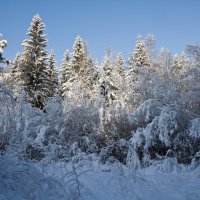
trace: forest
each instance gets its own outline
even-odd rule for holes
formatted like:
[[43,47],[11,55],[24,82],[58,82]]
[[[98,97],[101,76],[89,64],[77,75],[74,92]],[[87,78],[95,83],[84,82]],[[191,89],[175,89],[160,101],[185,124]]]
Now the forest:
[[[23,51],[18,53],[13,61],[3,56],[7,46],[6,35],[1,35],[0,42],[0,160],[0,199],[99,199],[149,199],[149,194],[154,199],[200,199],[199,187],[200,163],[200,45],[187,44],[183,53],[173,55],[166,47],[159,50],[155,48],[156,41],[152,33],[146,36],[138,35],[134,49],[126,56],[114,52],[110,46],[105,51],[105,55],[102,61],[98,61],[91,56],[87,42],[78,35],[75,39],[72,53],[67,48],[60,65],[56,66],[55,51],[47,52],[47,38],[45,31],[46,27],[40,16],[36,13],[27,32],[27,38],[22,43]],[[180,192],[185,196],[163,196],[166,195],[174,195],[170,187],[179,188],[182,183],[184,188]],[[148,190],[149,185],[154,178],[157,182],[158,192]],[[160,183],[164,179],[166,186],[169,190],[161,188]],[[107,193],[103,195],[98,191],[99,187]],[[97,180],[102,180],[102,183],[96,184]],[[178,185],[170,186],[173,181]],[[191,181],[187,186],[183,185]]]

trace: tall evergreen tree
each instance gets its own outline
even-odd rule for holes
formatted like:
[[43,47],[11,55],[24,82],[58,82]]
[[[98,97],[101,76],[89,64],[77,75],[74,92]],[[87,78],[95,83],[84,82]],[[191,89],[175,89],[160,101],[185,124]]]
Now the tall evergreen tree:
[[[7,45],[7,41],[5,40],[0,40],[0,63],[7,63],[8,65],[9,61],[4,58],[2,54],[3,54],[4,50],[4,49]],[[0,34],[0,39],[2,36],[2,34]]]
[[145,66],[149,67],[150,65],[150,59],[148,53],[148,51],[143,40],[142,41],[142,37],[139,35],[137,38],[136,44],[136,48],[133,52],[130,59],[129,58],[129,63],[132,67],[133,68],[137,71],[139,67],[143,67]]
[[72,58],[70,62],[68,62],[67,67],[63,67],[62,71],[63,77],[61,81],[62,83],[63,81],[62,88],[71,96],[75,96],[73,97],[80,100],[80,99],[85,98],[91,100],[93,100],[95,95],[94,94],[94,85],[96,85],[97,77],[97,71],[91,58],[88,52],[86,44],[84,42],[80,36],[78,36],[75,40],[75,42],[73,46],[73,54]]
[[74,71],[77,73],[79,73],[85,70],[84,68],[86,63],[86,59],[84,43],[81,37],[79,36],[77,36],[75,40],[75,42],[73,46],[73,57],[72,62]]
[[119,75],[124,79],[125,77],[125,69],[123,57],[121,53],[120,52],[117,56],[116,61],[116,68]]
[[24,89],[27,94],[27,99],[32,105],[41,109],[43,109],[46,100],[49,94],[50,94],[49,87],[51,80],[49,80],[48,60],[47,51],[46,52],[45,48],[47,45],[47,41],[44,34],[45,26],[42,20],[38,14],[33,17],[32,22],[27,34],[28,35],[30,36],[30,39],[24,40],[23,44],[22,44],[24,48],[23,57],[23,68],[21,71],[22,76],[21,77],[23,80],[23,85]]
[[21,77],[21,72],[23,69],[23,59],[21,54],[19,53],[17,53],[15,58],[12,64],[11,69],[12,83],[13,87],[12,88],[14,92],[14,98],[15,96],[16,100],[22,91],[23,81]]
[[49,58],[48,68],[49,72],[49,77],[48,77],[51,82],[50,86],[49,84],[49,89],[50,93],[49,96],[51,97],[55,95],[58,91],[58,74],[55,64],[56,63],[55,60],[55,54],[52,52],[51,51]]
[[61,80],[61,95],[64,97],[67,91],[69,91],[71,87],[71,83],[70,85],[69,82],[73,83],[74,80],[73,75],[74,73],[72,67],[71,55],[69,50],[67,49],[65,53],[64,54],[63,62],[62,63],[60,68]]
[[142,67],[150,67],[150,59],[148,53],[147,47],[145,46],[145,42],[143,41],[141,36],[140,35],[138,37],[137,36],[136,47],[131,56],[128,60],[129,68],[128,73],[126,78],[127,86],[127,90],[129,105],[131,105],[130,108],[131,110],[137,108],[140,104],[140,97],[139,84],[141,76],[140,69]]
[[104,58],[103,62],[102,66],[103,65],[102,79],[101,82],[102,86],[100,87],[104,88],[105,91],[101,94],[104,94],[103,99],[104,97],[104,102],[106,107],[108,107],[113,104],[114,101],[117,100],[117,92],[118,88],[115,80],[114,69],[114,63],[111,57],[111,53],[109,48]]

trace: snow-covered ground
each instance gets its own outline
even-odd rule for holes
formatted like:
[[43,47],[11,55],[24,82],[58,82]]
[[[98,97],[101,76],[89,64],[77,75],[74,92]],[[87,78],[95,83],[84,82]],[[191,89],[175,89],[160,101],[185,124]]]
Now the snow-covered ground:
[[85,160],[81,161],[76,164],[67,163],[37,164],[30,164],[15,160],[2,157],[0,159],[0,200],[4,200],[39,199],[49,200],[66,199],[100,200],[162,200],[200,200],[200,167],[195,170],[191,170],[182,166],[173,166],[169,163],[165,163],[159,164],[153,167],[135,171],[131,170],[120,164],[108,164],[104,165],[99,162],[97,157],[94,161]]

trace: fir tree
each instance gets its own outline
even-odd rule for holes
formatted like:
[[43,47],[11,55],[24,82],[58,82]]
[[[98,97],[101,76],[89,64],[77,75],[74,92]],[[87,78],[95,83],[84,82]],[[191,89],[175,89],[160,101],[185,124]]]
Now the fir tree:
[[147,48],[145,46],[144,41],[143,41],[141,36],[139,36],[137,37],[136,48],[134,52],[134,65],[137,67],[146,66],[150,66],[150,57],[149,59]]
[[123,80],[125,77],[125,70],[123,57],[121,53],[120,52],[117,56],[116,61],[116,68],[118,73],[122,78]]
[[21,54],[19,53],[17,53],[15,58],[12,64],[11,69],[12,83],[13,87],[12,88],[14,92],[14,97],[17,99],[20,94],[21,94],[22,90],[23,82],[21,76],[21,72],[23,69],[23,59]]
[[103,61],[102,67],[103,71],[102,72],[102,76],[100,80],[100,88],[101,92],[102,100],[103,103],[105,108],[111,106],[116,99],[117,101],[117,92],[118,88],[116,84],[116,81],[114,73],[113,61],[112,61],[110,49],[108,49]]
[[76,73],[80,73],[80,71],[84,71],[84,69],[86,62],[85,50],[84,43],[81,37],[79,36],[77,36],[75,40],[75,42],[73,46],[73,57],[72,62],[73,68]]
[[87,47],[83,40],[82,40],[79,35],[75,40],[75,42],[73,46],[73,55],[70,64],[68,72],[71,74],[70,79],[66,78],[69,80],[63,80],[64,82],[63,86],[64,90],[69,91],[67,92],[70,96],[74,96],[77,100],[83,99],[94,100],[95,96],[94,92],[95,90],[95,86],[98,79],[97,71],[91,58],[88,52]]
[[74,72],[72,68],[72,64],[70,50],[69,52],[68,48],[64,54],[64,56],[62,64],[60,68],[61,78],[61,95],[64,97],[67,91],[69,91],[71,87],[71,84],[68,83],[73,83],[74,80],[73,77]]
[[46,52],[45,48],[47,45],[47,41],[44,34],[45,26],[42,20],[38,14],[33,17],[32,22],[27,34],[30,36],[30,40],[24,40],[23,44],[22,44],[24,48],[23,57],[23,68],[21,71],[22,76],[21,77],[23,80],[23,85],[24,89],[27,94],[27,99],[32,105],[41,109],[43,109],[45,102],[48,97],[49,93],[50,95],[49,87],[51,80],[48,79],[49,75],[48,65],[47,60],[48,60],[47,51]]
[[49,96],[51,97],[55,95],[58,91],[58,74],[55,64],[55,56],[53,52],[52,51],[49,57],[48,69],[49,71],[49,77],[48,77],[51,82],[50,86],[49,84],[49,89],[50,93]]
[[[4,49],[7,45],[7,41],[5,40],[0,40],[0,63],[5,63],[9,64],[9,61],[4,58],[3,55]],[[2,34],[0,34],[0,39],[2,36]]]
[[139,84],[142,73],[139,73],[141,67],[150,67],[150,59],[148,53],[148,51],[143,40],[142,41],[142,37],[139,35],[137,38],[136,44],[136,48],[131,55],[131,56],[128,60],[129,68],[128,73],[126,78],[127,90],[129,104],[130,104],[132,108],[130,108],[131,110],[137,108],[140,104],[140,97]]

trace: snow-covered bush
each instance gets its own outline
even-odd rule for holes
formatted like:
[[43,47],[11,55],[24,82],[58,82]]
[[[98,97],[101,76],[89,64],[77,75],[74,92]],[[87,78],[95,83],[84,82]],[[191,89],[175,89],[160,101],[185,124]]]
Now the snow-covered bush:
[[71,101],[69,100],[65,100],[64,103],[64,125],[61,130],[59,134],[60,139],[63,143],[67,143],[71,146],[74,142],[78,142],[78,145],[81,150],[90,152],[95,145],[94,140],[97,135],[97,133],[100,121],[98,112],[97,110],[92,104],[83,102],[82,104],[75,104]]
[[124,139],[129,140],[131,137],[131,133],[132,127],[129,122],[128,115],[128,111],[120,105],[117,103],[113,103],[110,107],[106,108],[105,113],[105,120],[103,124],[102,123],[103,129],[103,133],[107,139],[107,143],[109,144],[110,142],[120,140],[120,139]]
[[140,127],[142,128],[147,126],[146,125],[151,122],[157,116],[159,116],[163,107],[163,103],[157,100],[151,99],[146,101],[142,104],[140,106],[134,113],[130,113],[128,117],[130,123],[134,129],[135,130]]
[[[145,126],[140,126],[138,125],[137,129],[133,132],[133,136],[131,140],[131,144],[130,148],[133,148],[137,154],[142,166],[149,165],[154,160],[163,159],[167,157],[175,157],[179,163],[190,164],[192,159],[196,152],[198,152],[200,148],[199,145],[200,140],[195,138],[191,137],[191,132],[195,134],[195,131],[199,131],[199,126],[198,128],[196,124],[197,118],[190,124],[190,117],[188,113],[184,111],[181,107],[173,105],[168,105],[159,108],[159,112],[155,112],[154,118],[146,121]],[[149,107],[149,102],[142,104],[140,108],[136,111],[135,116],[133,113],[131,117],[133,123],[137,124],[137,116],[140,120],[141,115],[143,119],[149,118],[149,112],[153,113],[151,109],[152,108],[158,109],[155,107]],[[139,111],[150,110],[147,112],[141,112]]]

